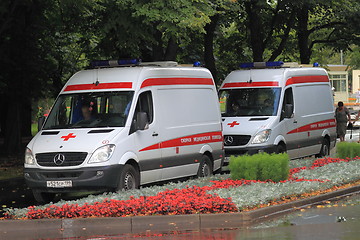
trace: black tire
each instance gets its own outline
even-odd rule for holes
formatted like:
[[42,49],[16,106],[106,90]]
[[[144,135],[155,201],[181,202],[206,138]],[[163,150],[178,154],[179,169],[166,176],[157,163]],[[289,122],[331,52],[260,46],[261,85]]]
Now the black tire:
[[33,194],[33,195],[35,199],[38,203],[43,204],[51,202],[55,199],[56,195],[56,193],[44,192],[37,190],[32,190]]
[[322,144],[320,152],[318,155],[319,157],[323,157],[331,155],[330,154],[330,143],[328,139],[326,138],[324,138]]
[[213,175],[213,169],[210,158],[206,155],[203,155],[201,160],[197,174],[197,177],[207,177]]
[[275,153],[279,154],[280,153],[285,153],[286,151],[286,149],[284,145],[282,144],[278,144],[280,145],[277,145],[275,149]]
[[138,189],[140,184],[140,180],[139,173],[132,165],[128,164],[126,164],[123,169],[119,180],[118,186],[116,190],[125,190]]

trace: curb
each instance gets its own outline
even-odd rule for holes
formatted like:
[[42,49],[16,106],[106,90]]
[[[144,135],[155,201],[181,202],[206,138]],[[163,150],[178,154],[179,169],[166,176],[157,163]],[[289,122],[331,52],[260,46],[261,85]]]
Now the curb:
[[142,233],[153,232],[186,231],[198,231],[204,229],[210,229],[239,228],[247,226],[256,222],[265,221],[277,216],[328,200],[356,193],[360,193],[360,185],[320,195],[287,203],[268,207],[246,212],[232,213],[210,214],[173,215],[140,216],[117,218],[88,218],[66,219],[51,219],[29,220],[6,220],[0,221],[0,239],[12,239],[65,238],[87,237],[91,236],[100,235],[138,234]]

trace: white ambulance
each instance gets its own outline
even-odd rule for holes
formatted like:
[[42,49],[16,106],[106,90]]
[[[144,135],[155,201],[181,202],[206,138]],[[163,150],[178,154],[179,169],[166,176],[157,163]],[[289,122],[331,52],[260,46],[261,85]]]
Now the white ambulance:
[[83,70],[72,76],[64,86],[42,128],[26,147],[24,173],[26,182],[33,191],[36,201],[45,202],[52,200],[56,193],[84,190],[116,190],[137,188],[142,184],[195,175],[206,176],[221,168],[224,159],[223,138],[221,128],[221,117],[217,93],[211,73],[204,68],[178,66],[176,62],[161,62],[143,63],[123,61],[95,63],[96,69]]
[[287,152],[292,159],[317,154],[323,156],[329,154],[330,149],[335,146],[336,138],[336,123],[334,117],[334,108],[332,92],[327,72],[323,68],[301,67],[290,67],[280,62],[268,62],[264,63],[248,63],[240,66],[245,69],[231,72],[226,78],[221,86],[219,93],[223,122],[224,143],[226,156],[234,155],[251,154],[262,152],[274,153]]

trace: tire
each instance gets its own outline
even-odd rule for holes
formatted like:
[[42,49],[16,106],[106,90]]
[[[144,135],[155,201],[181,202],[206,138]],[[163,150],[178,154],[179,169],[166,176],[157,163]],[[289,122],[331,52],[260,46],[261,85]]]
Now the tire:
[[286,149],[284,145],[282,144],[280,144],[276,146],[275,151],[276,154],[283,153],[287,152],[286,151]]
[[318,155],[319,157],[323,157],[331,155],[330,154],[330,143],[328,139],[326,138],[324,138],[322,144],[320,152]]
[[132,165],[128,164],[126,164],[123,169],[121,173],[117,189],[116,190],[116,191],[123,190],[127,190],[138,189],[140,184],[140,180],[139,173]]
[[44,192],[42,192],[38,190],[32,190],[33,194],[34,197],[37,202],[43,204],[51,202],[55,199],[56,195],[56,193]]
[[206,155],[203,155],[201,160],[197,174],[197,177],[207,177],[213,175],[213,169],[210,158]]

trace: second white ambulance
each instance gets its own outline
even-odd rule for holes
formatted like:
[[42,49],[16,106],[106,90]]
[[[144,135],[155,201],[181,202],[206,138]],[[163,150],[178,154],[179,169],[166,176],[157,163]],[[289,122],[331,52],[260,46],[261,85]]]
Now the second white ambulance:
[[326,70],[319,68],[283,67],[283,62],[269,62],[265,63],[251,63],[242,65],[243,70],[237,70],[230,73],[223,82],[219,92],[223,122],[223,127],[225,150],[227,156],[231,155],[252,154],[260,152],[287,152],[292,159],[316,154],[324,156],[329,154],[330,149],[335,146],[336,138],[336,123],[334,117],[334,111],[333,98],[329,79]]

